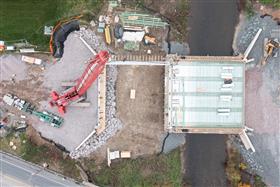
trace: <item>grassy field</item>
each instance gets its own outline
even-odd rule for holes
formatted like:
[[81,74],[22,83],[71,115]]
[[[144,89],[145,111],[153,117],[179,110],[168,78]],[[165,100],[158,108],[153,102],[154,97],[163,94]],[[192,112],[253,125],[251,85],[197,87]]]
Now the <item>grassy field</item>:
[[260,2],[266,5],[271,5],[275,8],[280,8],[280,1],[278,0],[260,0]]
[[[178,187],[182,186],[181,163],[180,150],[178,149],[166,155],[154,156],[145,158],[141,158],[130,160],[120,160],[116,162],[113,162],[110,168],[104,164],[101,169],[96,169],[93,162],[90,170],[91,176],[95,183],[100,186],[127,186],[131,187],[140,186],[171,186]],[[88,161],[87,164],[91,164]]]
[[43,29],[45,25],[52,25],[59,20],[63,18],[81,14],[90,14],[92,18],[101,8],[104,1],[102,0],[0,0],[0,40],[11,41],[21,39],[25,39],[32,44],[42,46],[44,46],[48,43],[49,37],[43,35]]

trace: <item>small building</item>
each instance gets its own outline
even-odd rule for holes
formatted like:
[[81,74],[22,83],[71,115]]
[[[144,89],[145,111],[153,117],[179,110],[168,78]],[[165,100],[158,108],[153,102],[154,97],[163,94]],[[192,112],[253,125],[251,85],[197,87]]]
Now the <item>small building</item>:
[[245,127],[244,124],[244,104],[245,65],[244,61],[239,57],[213,57],[207,56],[203,57],[187,56],[176,60],[171,66],[166,66],[165,77],[165,129],[170,132],[203,133],[226,134],[238,134],[242,132]]

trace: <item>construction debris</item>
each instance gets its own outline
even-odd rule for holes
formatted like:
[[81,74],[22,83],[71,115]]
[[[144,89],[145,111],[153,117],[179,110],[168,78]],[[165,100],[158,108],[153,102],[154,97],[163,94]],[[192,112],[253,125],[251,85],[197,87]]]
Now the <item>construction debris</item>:
[[110,151],[109,147],[108,149],[107,147],[107,164],[110,168],[111,162],[112,160],[120,158],[131,158],[131,152],[129,151]]
[[22,55],[21,61],[22,60],[24,62],[26,62],[30,64],[42,65],[40,64],[42,64],[42,60],[40,59],[27,56]]
[[130,99],[135,99],[135,89],[131,89],[130,92]]

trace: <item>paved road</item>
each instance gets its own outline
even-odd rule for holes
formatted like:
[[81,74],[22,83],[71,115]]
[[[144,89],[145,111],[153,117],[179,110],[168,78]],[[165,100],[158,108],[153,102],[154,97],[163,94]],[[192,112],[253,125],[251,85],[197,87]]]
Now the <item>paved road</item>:
[[0,152],[0,176],[1,174],[0,182],[0,186],[6,187],[25,186],[29,186],[52,187],[77,187],[81,185],[76,184],[72,181],[64,179],[63,176],[57,175],[53,173],[47,171],[42,168],[29,163],[25,162],[22,160],[12,156]]
[[[188,36],[189,40],[188,40],[191,55],[223,55],[227,56],[232,54],[232,44],[234,32],[234,28],[237,22],[238,18],[237,4],[236,0],[192,0],[191,3],[190,16],[188,20],[188,25],[191,29]],[[186,170],[185,181],[191,184],[191,186],[204,187],[210,187],[214,186],[219,187],[227,186],[224,166],[226,155],[226,147],[225,143],[226,139],[226,135],[196,135],[192,134],[186,136],[185,166]]]

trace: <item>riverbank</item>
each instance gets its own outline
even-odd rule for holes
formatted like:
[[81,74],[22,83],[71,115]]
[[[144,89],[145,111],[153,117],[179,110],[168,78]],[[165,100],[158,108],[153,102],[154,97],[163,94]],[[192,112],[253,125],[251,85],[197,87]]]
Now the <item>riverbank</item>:
[[246,64],[246,96],[245,100],[246,126],[255,129],[249,136],[257,152],[253,153],[246,150],[240,143],[238,139],[232,137],[232,140],[241,153],[248,166],[250,173],[255,173],[261,176],[265,182],[267,184],[271,186],[279,186],[280,182],[279,175],[279,167],[280,163],[279,158],[279,143],[280,135],[279,131],[280,127],[280,83],[280,56],[276,57],[272,57],[268,59],[268,63],[263,67],[259,67],[260,62],[263,60],[263,48],[265,38],[278,38],[278,42],[280,39],[280,27],[275,20],[269,16],[263,17],[258,12],[252,17],[248,17],[241,15],[242,18],[236,31],[233,47],[235,49],[235,53],[243,53],[258,30],[261,28],[262,32],[254,47],[249,55],[248,59],[255,58],[251,63]]

